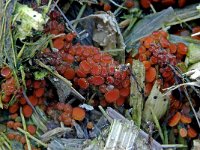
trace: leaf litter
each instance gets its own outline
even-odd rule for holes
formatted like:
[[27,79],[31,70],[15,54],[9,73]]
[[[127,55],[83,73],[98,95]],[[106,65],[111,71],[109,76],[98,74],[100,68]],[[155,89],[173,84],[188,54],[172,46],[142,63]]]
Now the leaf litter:
[[[199,107],[197,99],[199,95],[199,82],[198,35],[192,31],[189,38],[174,34],[173,28],[180,25],[191,31],[194,25],[189,22],[195,22],[199,17],[199,11],[196,3],[179,9],[171,7],[155,12],[157,2],[153,2],[149,8],[144,9],[144,3],[140,0],[140,7],[136,1],[128,0],[124,2],[118,1],[72,1],[68,2],[60,1],[38,1],[24,4],[23,1],[11,1],[0,2],[0,45],[1,87],[0,98],[2,130],[0,141],[0,149],[83,149],[87,150],[94,149],[154,149],[177,148],[186,148],[193,142],[194,148],[198,147],[199,115],[197,111]],[[181,132],[183,128],[187,135],[183,137]],[[176,118],[176,113],[180,114],[180,119]],[[177,139],[172,142],[170,136]],[[73,18],[75,11],[78,15]],[[73,11],[71,4],[75,6]]]

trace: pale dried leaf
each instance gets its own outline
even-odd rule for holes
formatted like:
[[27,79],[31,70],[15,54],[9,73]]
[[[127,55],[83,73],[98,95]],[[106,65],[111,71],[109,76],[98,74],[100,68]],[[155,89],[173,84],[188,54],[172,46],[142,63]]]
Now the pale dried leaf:
[[[99,46],[103,47],[104,51],[108,51],[111,55],[116,56],[116,58],[121,62],[119,63],[124,63],[125,61],[125,46],[122,34],[121,33],[120,29],[114,15],[110,12],[109,13],[101,12],[96,13],[98,14],[93,14],[75,21],[78,21],[85,22],[86,26],[88,22],[89,21],[93,20],[94,24],[93,31],[93,39],[96,43]],[[109,50],[112,50],[112,52],[109,52]]]
[[168,96],[164,95],[160,92],[160,88],[158,84],[158,82],[155,82],[151,92],[149,96],[148,97],[147,101],[145,103],[143,114],[143,119],[146,121],[153,121],[152,112],[151,114],[151,109],[155,111],[154,112],[158,120],[165,115],[166,112],[168,107],[169,101]]

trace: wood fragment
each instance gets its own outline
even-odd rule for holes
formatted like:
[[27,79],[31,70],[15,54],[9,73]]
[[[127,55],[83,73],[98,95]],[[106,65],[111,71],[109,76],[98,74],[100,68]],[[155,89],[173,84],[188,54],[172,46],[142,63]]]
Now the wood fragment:
[[[148,143],[149,137],[149,135],[147,133],[140,129],[139,132],[138,136],[135,143],[136,143],[136,149],[145,150],[149,150],[149,146],[150,147],[154,150],[162,150],[162,146],[155,140],[153,138],[151,143]],[[118,112],[115,110],[111,108],[109,108],[105,111],[109,112],[113,112],[111,113],[107,113],[109,114],[107,115],[112,114],[110,117],[114,120],[115,119],[121,120],[123,122],[127,122],[128,120]],[[117,116],[117,118],[114,117]]]
[[59,135],[63,135],[63,134],[72,130],[73,129],[69,128],[64,127],[66,128],[60,127],[58,127],[54,129],[47,132],[42,135],[40,136],[42,137],[40,137],[43,142],[47,142],[55,137]]

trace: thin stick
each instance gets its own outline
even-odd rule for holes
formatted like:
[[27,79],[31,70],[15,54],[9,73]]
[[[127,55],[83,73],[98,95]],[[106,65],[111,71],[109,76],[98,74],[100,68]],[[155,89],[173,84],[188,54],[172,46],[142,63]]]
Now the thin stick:
[[157,13],[153,5],[150,3],[150,7],[155,15],[156,12]]
[[176,85],[174,85],[168,88],[167,88],[161,90],[166,91],[163,95],[165,95],[163,96],[167,95],[172,91],[180,87],[188,85],[186,86],[195,86],[200,87],[200,84],[199,86],[198,82],[190,82],[188,83],[183,83]]
[[200,15],[196,15],[196,16],[185,19],[181,20],[177,17],[176,19],[179,21],[167,23],[166,26],[172,26],[178,24],[184,23],[189,21],[199,19],[200,17]]
[[[186,95],[186,97],[188,100],[194,114],[194,115],[200,129],[200,122],[198,118],[198,116],[193,106],[192,102],[188,93],[185,84],[183,87],[185,95]],[[170,65],[169,65],[173,71],[183,79],[183,82],[188,82],[188,81],[187,77],[186,79],[182,78],[180,71],[181,70],[177,68],[177,70]],[[195,85],[191,85],[191,88],[196,92],[199,97],[200,97],[198,92],[194,86]]]
[[65,15],[56,3],[54,1],[55,6],[61,14],[66,22],[66,26],[68,23],[68,25],[73,31],[74,32],[75,32],[78,38],[80,37],[78,33],[74,27],[72,26],[71,22],[67,19]]
[[100,106],[98,106],[103,115],[105,116],[110,123],[112,123],[113,119],[109,116],[108,115],[105,110],[104,110],[102,106],[98,105]]
[[199,127],[200,129],[200,122],[198,118],[197,114],[194,108],[189,95],[185,86],[184,85],[184,90],[186,97],[188,100],[193,112]]
[[3,109],[2,96],[0,96],[0,108]]
[[[83,14],[86,8],[86,4],[82,5],[82,6],[76,19],[78,19],[79,20]],[[75,30],[78,24],[78,22],[75,22],[73,26],[74,28]]]
[[124,9],[128,9],[125,7],[122,6],[124,5],[120,5],[113,1],[114,0],[109,0],[112,4],[118,7]]
[[[27,130],[26,124],[24,116],[22,112],[22,108],[20,108],[20,114],[22,121],[23,128],[26,132]],[[28,149],[29,150],[31,150],[31,147],[30,142],[27,136],[27,134],[25,134],[26,141]]]
[[181,144],[165,144],[161,145],[162,147],[163,148],[184,148],[185,147],[186,148],[188,146]]
[[26,135],[33,140],[39,144],[45,147],[46,149],[48,145],[48,144],[45,143],[31,135],[29,132],[25,131],[22,129],[18,127],[17,130]]
[[195,33],[190,36],[193,36],[191,37],[196,36],[200,35],[200,32],[196,32],[198,33]]
[[72,85],[72,83],[62,76],[60,75],[55,71],[48,66],[44,64],[44,63],[37,59],[34,61],[41,67],[47,70],[55,76],[60,79],[64,81],[67,85],[71,87]]
[[99,51],[103,53],[116,52],[120,52],[125,50],[123,49],[108,49],[110,50],[101,51]]
[[14,66],[16,69],[17,65],[16,54],[15,55],[14,43],[11,30],[9,30],[10,38],[11,43],[11,47],[13,55]]
[[60,37],[65,36],[65,33],[60,33],[62,34],[55,35],[51,38],[54,39]]
[[38,115],[38,114],[36,110],[30,101],[26,94],[24,89],[23,88],[22,93],[25,99],[28,104],[34,111],[37,115]]
[[41,60],[36,59],[35,61],[40,67],[44,68],[50,72],[52,74],[67,84],[71,89],[73,94],[77,97],[83,100],[85,100],[85,98],[77,91],[72,87],[72,83],[68,80],[62,76],[60,75],[55,71],[54,71],[49,67],[40,61]]
[[56,0],[55,2],[54,0],[54,5],[53,3],[50,9],[50,12],[54,10],[59,1],[60,0]]

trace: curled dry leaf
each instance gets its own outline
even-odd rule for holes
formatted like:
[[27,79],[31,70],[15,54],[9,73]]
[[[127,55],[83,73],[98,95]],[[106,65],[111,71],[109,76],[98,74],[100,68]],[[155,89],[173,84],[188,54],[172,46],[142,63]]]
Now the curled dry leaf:
[[93,20],[94,24],[93,29],[93,41],[95,41],[97,45],[103,47],[104,50],[109,52],[114,56],[116,56],[120,63],[124,63],[125,61],[125,47],[124,40],[117,22],[114,16],[111,12],[106,13],[104,12],[99,12],[96,14],[87,16],[87,17],[82,18],[79,20],[77,21],[81,21],[83,23],[85,22],[86,25],[89,25],[87,24],[88,22],[86,21]]

